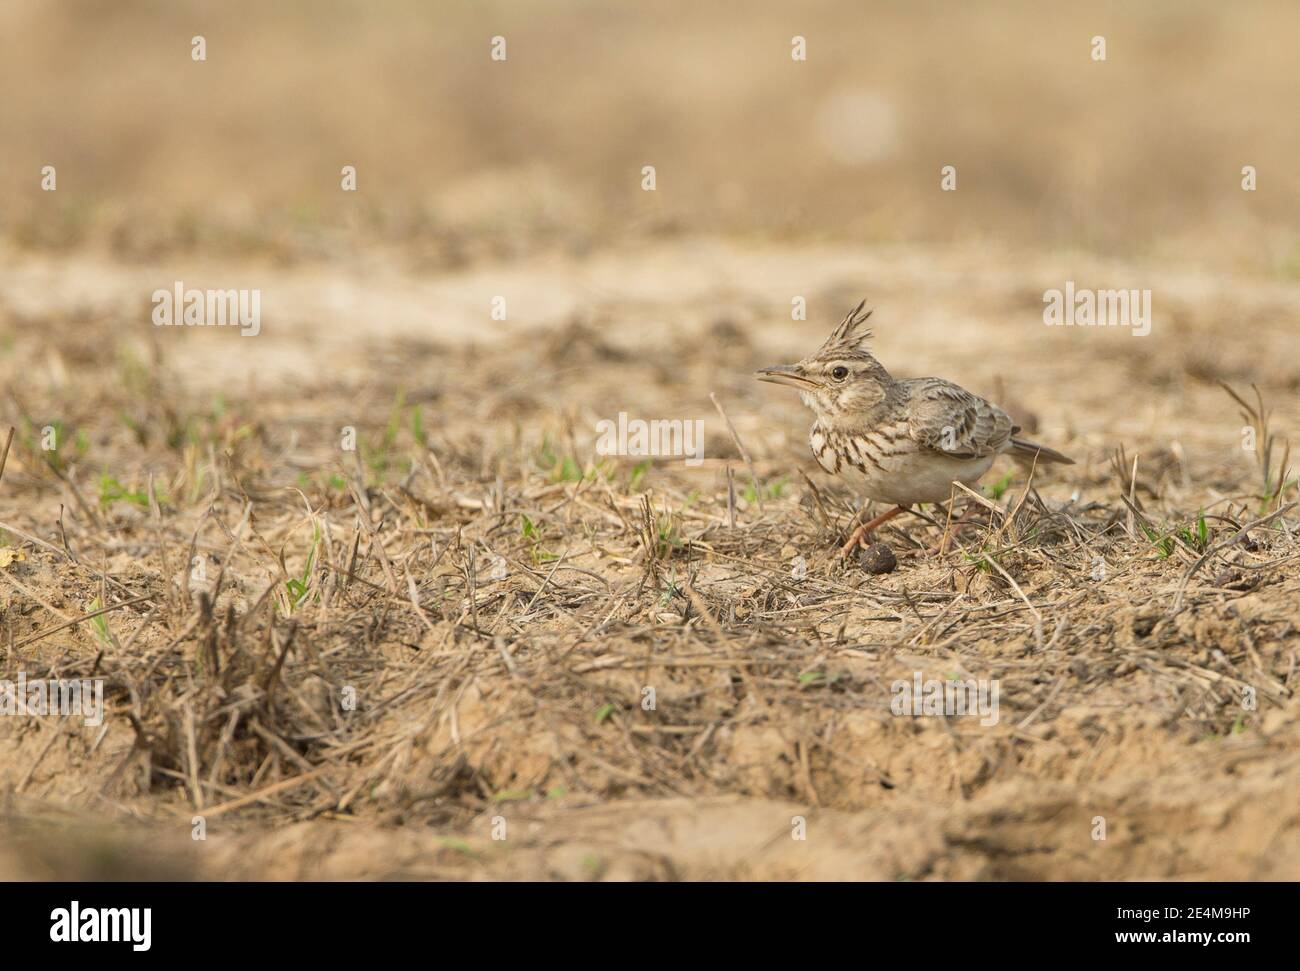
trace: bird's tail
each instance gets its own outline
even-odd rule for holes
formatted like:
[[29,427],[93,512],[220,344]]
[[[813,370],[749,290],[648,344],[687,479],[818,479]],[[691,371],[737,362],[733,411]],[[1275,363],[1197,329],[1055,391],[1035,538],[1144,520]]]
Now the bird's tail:
[[1013,457],[1026,462],[1032,462],[1036,454],[1039,462],[1052,462],[1064,464],[1074,464],[1074,460],[1059,452],[1052,449],[1027,440],[1013,437],[1009,451]]

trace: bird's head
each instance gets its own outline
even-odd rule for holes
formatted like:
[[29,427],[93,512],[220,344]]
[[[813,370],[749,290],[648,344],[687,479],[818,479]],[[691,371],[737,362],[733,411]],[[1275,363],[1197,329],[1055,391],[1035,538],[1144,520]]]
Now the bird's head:
[[756,372],[759,380],[791,386],[799,391],[805,404],[814,411],[819,420],[832,424],[853,424],[868,417],[885,398],[893,378],[863,345],[872,335],[863,327],[872,311],[863,312],[865,300],[846,316],[815,353],[792,365],[780,365],[763,368]]

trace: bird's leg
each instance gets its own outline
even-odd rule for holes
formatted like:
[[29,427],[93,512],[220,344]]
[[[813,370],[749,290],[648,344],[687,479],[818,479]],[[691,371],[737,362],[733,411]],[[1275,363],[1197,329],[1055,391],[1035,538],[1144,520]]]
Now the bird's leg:
[[960,530],[969,520],[973,514],[975,508],[973,504],[969,504],[954,524],[953,522],[950,528],[946,527],[939,545],[933,552],[943,557],[949,551],[950,545],[956,538]]
[[853,531],[848,540],[841,549],[841,556],[847,555],[867,537],[879,527],[891,519],[908,510],[906,506],[899,505],[886,512],[859,526]]

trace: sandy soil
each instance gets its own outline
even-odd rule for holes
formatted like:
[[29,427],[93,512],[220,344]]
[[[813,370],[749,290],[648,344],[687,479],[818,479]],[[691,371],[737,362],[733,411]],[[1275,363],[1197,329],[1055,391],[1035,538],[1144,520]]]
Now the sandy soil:
[[[580,255],[552,252],[485,268],[416,273],[378,252],[369,266],[168,260],[137,266],[90,253],[0,260],[7,421],[18,429],[0,488],[0,528],[21,559],[0,570],[7,653],[0,675],[106,676],[110,716],[101,732],[71,720],[0,718],[1,877],[645,879],[1295,879],[1300,873],[1296,511],[1236,534],[1295,495],[1262,500],[1258,456],[1241,448],[1243,415],[1217,381],[1262,390],[1278,445],[1295,429],[1300,285],[1239,273],[972,247],[749,244],[686,236]],[[793,396],[751,380],[754,367],[803,355],[865,293],[876,308],[874,350],[897,375],[937,373],[1003,401],[1036,436],[1080,460],[1068,470],[1014,475],[950,554],[901,557],[898,570],[878,577],[834,558],[856,499],[814,464],[804,443],[809,417]],[[173,277],[198,286],[261,286],[263,334],[152,329],[144,294]],[[1133,278],[1159,293],[1152,333],[1043,326],[1044,288]],[[705,421],[704,463],[596,456],[595,422],[619,413]],[[890,684],[914,676],[999,680],[1000,721],[892,715]],[[943,512],[889,526],[881,538],[902,555],[939,539]],[[66,434],[55,461],[37,447],[41,428],[57,419]],[[712,401],[714,392],[753,461],[759,489]],[[107,604],[106,624],[63,624]],[[339,450],[345,425],[358,429],[359,452]],[[790,320],[791,296],[807,298],[808,321]],[[488,317],[493,296],[507,297],[507,320]],[[729,526],[728,469],[738,492]],[[202,580],[181,568],[199,557]]]

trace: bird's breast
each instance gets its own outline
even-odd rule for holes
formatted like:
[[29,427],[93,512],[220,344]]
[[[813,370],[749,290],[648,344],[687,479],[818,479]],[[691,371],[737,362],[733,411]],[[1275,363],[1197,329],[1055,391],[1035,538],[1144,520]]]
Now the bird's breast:
[[840,458],[836,449],[832,447],[830,439],[820,425],[815,424],[810,433],[809,443],[812,452],[819,465],[828,473],[837,474],[840,470]]
[[880,426],[872,430],[840,433],[814,425],[809,441],[814,456],[825,471],[845,477],[868,498],[905,505],[920,502],[938,502],[946,500],[951,494],[953,480],[972,485],[987,471],[993,460],[993,455],[973,459],[947,455],[921,447],[908,435],[906,425],[900,423]]

